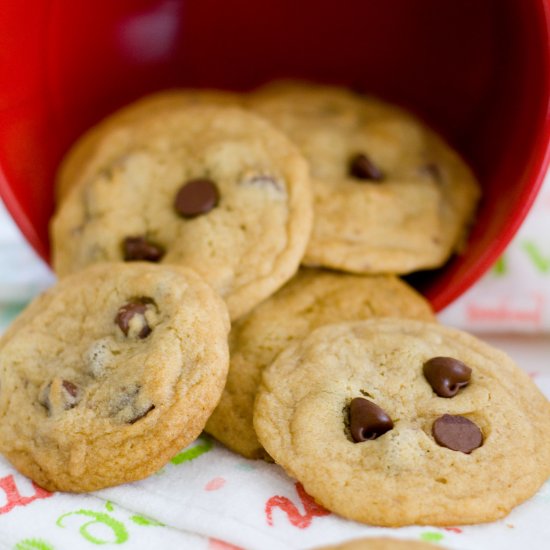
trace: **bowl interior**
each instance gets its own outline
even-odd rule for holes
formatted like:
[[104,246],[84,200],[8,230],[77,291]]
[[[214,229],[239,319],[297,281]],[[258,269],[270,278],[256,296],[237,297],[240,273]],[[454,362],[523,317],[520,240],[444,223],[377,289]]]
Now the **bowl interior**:
[[350,0],[341,3],[325,0],[264,0],[260,3],[247,0],[120,0],[102,3],[44,0],[35,2],[31,11],[22,2],[6,2],[0,15],[0,194],[30,243],[46,261],[49,253],[47,224],[54,208],[52,189],[56,167],[72,141],[89,126],[118,107],[146,93],[171,86],[217,87],[244,91],[275,77],[297,77],[351,86],[397,102],[415,111],[443,134],[463,154],[480,178],[485,193],[466,252],[438,271],[418,274],[411,278],[439,310],[471,285],[496,259],[522,221],[540,185],[548,158],[550,72],[548,18],[544,0],[466,0],[442,2],[438,0]]

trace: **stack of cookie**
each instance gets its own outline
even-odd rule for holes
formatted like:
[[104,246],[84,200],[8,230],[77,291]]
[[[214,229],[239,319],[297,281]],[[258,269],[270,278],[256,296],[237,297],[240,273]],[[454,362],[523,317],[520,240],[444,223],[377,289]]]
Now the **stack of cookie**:
[[[53,264],[61,283],[34,302],[0,341],[0,450],[23,472],[47,488],[77,491],[89,490],[146,477],[204,429],[244,457],[274,460],[300,481],[319,503],[346,517],[379,525],[478,522],[500,517],[536,490],[550,473],[550,405],[525,375],[499,352],[462,333],[438,325],[427,302],[397,276],[417,270],[440,267],[463,244],[480,192],[473,174],[456,153],[414,117],[391,105],[338,88],[278,82],[246,96],[220,92],[174,91],[150,96],[112,115],[79,139],[62,165],[57,186],[58,208],[52,224]],[[492,490],[497,482],[511,488],[504,498]]]

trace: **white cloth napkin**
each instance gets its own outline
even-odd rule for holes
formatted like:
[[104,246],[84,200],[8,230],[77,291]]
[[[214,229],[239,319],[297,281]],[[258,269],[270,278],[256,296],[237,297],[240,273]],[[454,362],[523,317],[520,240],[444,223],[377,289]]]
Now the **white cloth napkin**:
[[[548,550],[550,538],[550,481],[533,498],[518,507],[504,520],[485,525],[441,528],[413,527],[398,529],[375,528],[342,519],[318,507],[295,481],[289,478],[280,467],[260,461],[248,461],[228,451],[204,434],[193,444],[179,453],[159,472],[143,481],[101,491],[90,495],[48,494],[18,474],[5,459],[0,458],[0,547],[21,550],[74,550],[100,546],[136,550],[155,548],[170,549],[227,550],[250,549],[275,550],[308,548],[363,536],[391,536],[432,541],[445,547],[466,550],[515,550],[523,546],[536,550]],[[476,331],[510,329],[539,332],[550,329],[550,187],[547,183],[534,211],[498,266],[461,299],[442,314],[442,320],[449,324]],[[5,327],[30,298],[52,283],[53,276],[24,243],[4,211],[0,211],[0,328]],[[550,398],[550,340],[548,336],[504,338],[496,344],[507,347]]]
[[35,486],[27,479],[16,472],[6,460],[0,457],[0,548],[14,550],[72,550],[92,548],[98,545],[116,545],[128,550],[175,549],[208,549],[209,539],[165,526],[141,514],[127,511],[119,505],[91,495],[74,495],[59,493],[49,493]]
[[550,332],[550,177],[547,177],[533,208],[516,236],[501,258],[485,276],[464,295],[441,314],[440,318],[443,323],[474,332]]

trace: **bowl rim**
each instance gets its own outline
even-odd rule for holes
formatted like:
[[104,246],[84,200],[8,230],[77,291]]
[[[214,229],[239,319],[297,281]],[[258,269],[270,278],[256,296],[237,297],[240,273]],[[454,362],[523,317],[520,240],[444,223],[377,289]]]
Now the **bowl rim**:
[[466,275],[451,287],[447,285],[437,289],[436,295],[427,297],[436,312],[440,312],[461,296],[481,278],[495,263],[513,239],[531,209],[547,175],[550,159],[550,2],[544,0],[537,3],[537,6],[541,33],[545,47],[542,54],[548,69],[545,82],[547,91],[544,118],[539,128],[534,140],[535,145],[532,151],[528,176],[531,184],[521,191],[518,201],[520,205],[509,224],[505,225],[491,247],[478,256]]

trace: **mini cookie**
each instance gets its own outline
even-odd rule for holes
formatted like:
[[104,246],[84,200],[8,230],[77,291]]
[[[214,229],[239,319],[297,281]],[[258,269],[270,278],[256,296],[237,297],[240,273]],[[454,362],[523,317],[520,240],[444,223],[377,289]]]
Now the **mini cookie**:
[[279,132],[258,117],[236,108],[196,106],[176,109],[143,117],[129,126],[120,126],[105,136],[92,161],[96,169],[93,176],[79,183],[60,206],[52,225],[53,261],[56,272],[62,276],[98,261],[130,261],[139,260],[189,266],[205,278],[226,300],[232,318],[238,318],[275,291],[294,274],[304,253],[312,222],[312,199],[307,164],[292,144]]
[[[321,327],[304,340],[289,347],[265,370],[255,404],[254,425],[261,443],[277,463],[302,482],[305,490],[323,506],[346,517],[366,523],[387,526],[415,524],[447,525],[491,521],[504,516],[516,505],[533,495],[550,474],[550,404],[527,376],[505,354],[464,333],[435,324],[400,319],[381,319]],[[440,397],[443,388],[451,393]]]
[[287,82],[267,86],[251,96],[249,106],[283,130],[299,147],[311,165],[315,202],[315,223],[304,261],[308,265],[317,265],[359,273],[404,273],[441,266],[451,254],[462,245],[479,196],[479,188],[472,173],[462,160],[436,135],[408,113],[373,98],[359,96],[340,88]]
[[97,264],[65,279],[38,298],[28,307],[0,341],[0,450],[18,470],[49,490],[88,491],[144,478],[159,469],[180,449],[198,437],[222,391],[228,367],[227,336],[229,325],[226,307],[213,290],[192,271],[182,267],[161,267],[143,263],[129,264]]
[[420,541],[384,537],[382,538],[366,538],[353,540],[335,545],[325,546],[316,550],[433,550],[437,548],[444,550],[439,544],[437,546]]
[[57,176],[56,187],[57,202],[61,202],[68,194],[71,188],[76,185],[79,180],[86,179],[97,170],[97,165],[91,160],[95,158],[98,163],[104,160],[100,157],[96,157],[96,153],[104,138],[119,127],[137,122],[143,117],[153,116],[157,113],[168,113],[172,110],[188,106],[205,104],[235,106],[240,103],[240,96],[233,93],[215,90],[185,89],[171,89],[148,95],[126,106],[112,114],[87,131],[72,146],[62,162]]
[[257,439],[252,422],[253,406],[262,371],[290,343],[301,339],[314,329],[322,325],[344,321],[366,319],[376,316],[389,316],[413,318],[429,321],[435,320],[429,304],[409,286],[394,276],[356,276],[303,268],[291,281],[247,316],[233,324],[230,336],[230,368],[227,383],[220,402],[207,424],[206,430],[231,449],[248,458],[266,457],[266,453]]

